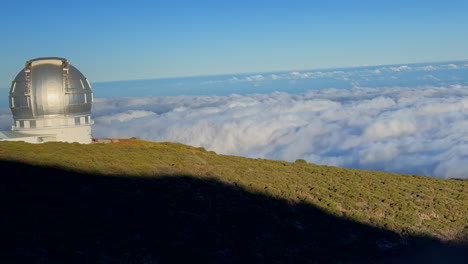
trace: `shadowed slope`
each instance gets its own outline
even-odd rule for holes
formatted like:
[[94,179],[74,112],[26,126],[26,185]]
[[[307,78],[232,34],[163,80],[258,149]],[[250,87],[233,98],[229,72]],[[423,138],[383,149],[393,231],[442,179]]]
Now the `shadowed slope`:
[[[251,262],[259,263],[336,262],[367,262],[436,261],[431,263],[461,263],[466,260],[461,247],[448,247],[433,239],[417,237],[405,238],[393,232],[379,229],[333,216],[307,204],[296,204],[254,193],[210,179],[198,179],[187,176],[159,176],[148,178],[99,176],[79,173],[63,170],[4,161],[0,162],[2,170],[13,172],[7,177],[3,175],[0,187],[2,210],[0,215],[1,247],[1,256],[9,260],[30,263],[161,263],[176,262],[228,263]],[[428,247],[432,251],[424,251]]]

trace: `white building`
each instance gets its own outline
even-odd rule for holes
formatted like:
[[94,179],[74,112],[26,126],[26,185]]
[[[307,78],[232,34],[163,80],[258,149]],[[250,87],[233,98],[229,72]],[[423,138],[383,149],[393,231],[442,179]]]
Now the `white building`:
[[12,131],[0,132],[0,140],[15,141],[23,141],[31,143],[37,143],[54,141],[88,143],[92,143],[91,128],[92,122],[91,115],[91,108],[93,100],[93,96],[90,83],[84,75],[64,58],[46,57],[27,61],[24,69],[20,71],[12,83],[10,91],[9,102],[14,121]]

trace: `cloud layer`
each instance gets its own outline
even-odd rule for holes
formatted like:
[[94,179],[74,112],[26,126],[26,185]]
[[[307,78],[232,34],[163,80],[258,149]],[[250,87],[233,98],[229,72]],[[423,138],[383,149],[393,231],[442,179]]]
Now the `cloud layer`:
[[[134,137],[154,141],[170,141],[204,147],[222,154],[293,161],[302,158],[310,162],[352,168],[370,169],[442,177],[457,177],[468,178],[468,63],[463,62],[377,66],[341,69],[248,74],[102,83],[93,88],[96,100],[93,106],[93,115],[95,122],[93,133],[95,137]],[[0,130],[9,130],[12,124],[11,114],[8,108],[0,108]],[[7,107],[8,100],[0,102],[0,107]]]
[[201,146],[219,153],[258,158],[278,159],[291,161],[302,158],[310,162],[352,168],[368,169],[442,177],[468,178],[468,86],[455,85],[444,87],[359,88],[314,90],[301,94],[293,94],[278,92],[265,94],[210,96],[132,97],[97,99],[93,109],[95,121],[93,131],[94,137],[137,137],[145,140],[178,142],[195,146]]

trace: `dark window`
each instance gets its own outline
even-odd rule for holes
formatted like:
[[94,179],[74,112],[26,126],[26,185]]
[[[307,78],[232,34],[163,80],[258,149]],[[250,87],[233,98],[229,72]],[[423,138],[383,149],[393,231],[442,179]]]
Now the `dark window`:
[[36,128],[36,120],[30,120],[30,128]]
[[75,117],[75,125],[80,125],[80,117]]

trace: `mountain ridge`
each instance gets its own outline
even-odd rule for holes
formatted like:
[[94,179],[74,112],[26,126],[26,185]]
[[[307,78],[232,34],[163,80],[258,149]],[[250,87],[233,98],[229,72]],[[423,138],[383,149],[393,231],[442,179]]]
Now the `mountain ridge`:
[[[87,236],[77,240],[78,249],[73,249],[72,242],[65,239],[68,253],[59,253],[56,239],[61,230],[73,237],[79,234],[64,227],[49,234],[37,226],[24,233],[22,239],[17,239],[18,247],[30,254],[35,247],[24,247],[36,241],[32,237],[39,237],[38,247],[43,249],[42,258],[52,263],[57,256],[74,259],[79,257],[78,250],[88,259],[108,258],[131,262],[128,258],[139,256],[145,259],[132,263],[170,262],[171,254],[159,251],[164,247],[174,254],[177,248],[193,258],[209,262],[230,263],[243,259],[273,262],[297,261],[314,262],[380,262],[423,257],[412,252],[426,252],[428,247],[439,253],[441,262],[453,257],[455,261],[467,260],[463,253],[467,248],[466,201],[467,180],[443,179],[321,166],[300,161],[292,162],[244,158],[235,156],[219,155],[211,151],[175,143],[160,143],[131,139],[108,139],[108,144],[91,144],[87,145],[60,143],[30,144],[19,142],[0,142],[0,155],[2,167],[20,172],[4,179],[2,200],[9,202],[7,213],[3,213],[2,220],[14,230],[30,226],[26,220],[34,216],[42,224],[53,222],[51,214],[64,219],[63,223],[78,224],[65,216],[70,215],[88,222],[94,220],[98,226],[105,226],[106,221],[117,221],[116,228],[124,229],[113,242],[107,234],[99,234],[95,228],[85,232]],[[99,245],[85,246],[100,239],[122,251],[128,246],[126,255]],[[146,222],[145,218],[168,228],[166,233]],[[74,205],[69,209],[55,204],[58,198]],[[138,221],[144,221],[142,230],[132,230]],[[23,219],[23,226],[9,221],[15,218]],[[27,212],[15,211],[20,204]],[[130,215],[140,216],[140,220],[133,219]],[[37,216],[41,210],[49,214]],[[54,211],[66,211],[64,216]],[[190,247],[196,248],[198,252],[189,251]],[[166,239],[158,240],[162,233]],[[208,234],[209,242],[203,242]],[[134,237],[143,236],[139,241]]]

